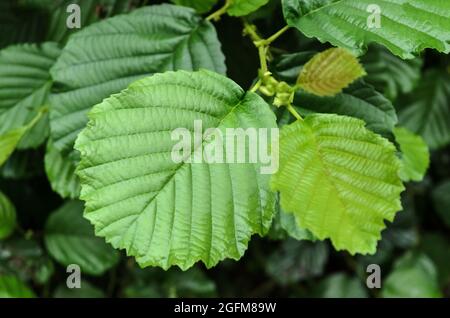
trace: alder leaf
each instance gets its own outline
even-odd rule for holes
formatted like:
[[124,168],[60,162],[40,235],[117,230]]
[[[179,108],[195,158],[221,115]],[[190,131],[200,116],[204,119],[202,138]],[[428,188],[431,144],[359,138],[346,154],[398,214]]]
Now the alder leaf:
[[87,220],[83,218],[83,204],[79,201],[69,201],[50,215],[45,226],[45,234],[44,239],[46,247],[50,255],[61,264],[65,266],[72,264],[76,264],[80,266],[82,272],[91,275],[101,275],[107,270],[114,266],[119,261],[119,254],[112,247],[108,245],[100,238],[96,237],[92,226]]
[[244,16],[249,14],[255,11],[269,2],[269,0],[233,0],[231,6],[227,9],[227,13],[232,16]]
[[272,189],[280,191],[282,208],[287,212],[294,213],[300,227],[310,230],[319,239],[329,238],[337,250],[346,250],[351,253],[372,254],[376,251],[377,242],[381,237],[381,232],[385,227],[384,220],[393,221],[396,212],[401,209],[400,194],[404,189],[398,174],[400,166],[395,147],[387,140],[365,128],[363,120],[335,115],[314,114],[309,116],[303,121],[298,121],[282,128],[280,139],[280,169],[272,178]]
[[[258,95],[250,92],[246,93],[234,82],[216,73],[203,70],[192,73],[182,71],[159,74],[137,81],[119,94],[114,95],[95,106],[89,114],[90,121],[78,138],[75,147],[81,154],[81,162],[76,170],[82,185],[81,198],[86,202],[85,217],[95,225],[96,234],[103,237],[116,248],[126,249],[128,255],[135,256],[141,266],[159,266],[165,268],[176,265],[185,270],[198,261],[202,261],[210,268],[225,258],[239,259],[243,255],[252,234],[265,234],[269,229],[274,212],[275,196],[269,189],[269,175],[261,174],[259,163],[228,164],[224,163],[177,163],[172,159],[173,147],[178,143],[170,138],[173,129],[185,127],[193,135],[194,120],[202,120],[203,133],[209,128],[217,128],[223,131],[227,128],[276,128],[275,117],[270,108]],[[202,146],[194,144],[195,153],[206,148],[212,142],[202,139]]]
[[0,298],[34,298],[35,296],[34,292],[24,283],[15,275],[10,275],[2,274],[0,277]]
[[345,49],[335,48],[331,48],[314,56],[303,68],[297,80],[297,85],[308,92],[320,96],[333,96],[339,93],[352,82],[366,74],[358,59]]
[[[46,103],[51,84],[51,79],[49,71],[59,55],[60,51],[57,44],[52,42],[47,42],[39,45],[31,44],[14,45],[0,51],[0,134],[4,134],[24,126],[32,120]],[[18,149],[30,148],[34,148],[40,145],[44,141],[48,134],[48,121],[46,114],[40,122],[27,132],[18,145]]]
[[399,118],[400,124],[415,133],[421,135],[432,150],[444,147],[450,143],[450,102],[450,74],[439,70],[430,70],[424,74],[418,87],[406,99],[401,101],[401,105],[399,105]]
[[283,0],[283,12],[288,25],[296,27],[304,34],[309,37],[316,37],[322,42],[329,42],[335,46],[348,49],[359,55],[363,54],[370,43],[375,42],[383,45],[396,55],[404,59],[410,59],[414,57],[413,53],[418,53],[427,48],[433,48],[444,53],[450,53],[450,2],[439,0],[386,0],[378,2],[371,0],[321,0],[317,1],[303,0]]
[[181,69],[189,70],[208,69],[221,73],[225,73],[224,57],[213,25],[199,16],[192,9],[167,4],[140,8],[130,13],[113,17],[87,27],[71,36],[60,57],[51,71],[56,86],[51,97],[50,122],[52,139],[57,150],[67,152],[71,150],[78,134],[85,126],[87,122],[86,114],[93,106],[112,94],[119,92],[135,80],[156,73]]
[[0,191],[0,240],[4,239],[10,236],[14,230],[16,223],[16,213],[15,208],[8,198]]
[[394,130],[395,138],[400,147],[401,153],[401,165],[400,176],[403,181],[421,181],[424,177],[430,164],[430,156],[428,147],[423,139],[419,136],[414,134],[407,129],[402,127],[396,127]]

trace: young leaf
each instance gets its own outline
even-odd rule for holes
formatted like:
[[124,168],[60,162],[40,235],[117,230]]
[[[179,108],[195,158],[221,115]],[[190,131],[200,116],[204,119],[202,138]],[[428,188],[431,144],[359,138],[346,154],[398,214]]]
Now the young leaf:
[[45,157],[45,168],[46,174],[53,190],[64,198],[69,198],[73,199],[78,198],[80,191],[80,186],[78,178],[75,173],[76,165],[76,161],[70,156],[74,154],[72,152],[68,155],[62,153],[55,149],[51,141],[48,141]]
[[430,156],[428,148],[425,142],[421,137],[414,134],[407,129],[402,127],[396,127],[394,130],[395,138],[400,147],[402,153],[401,158],[401,165],[400,176],[403,181],[421,181],[424,177],[430,164]]
[[377,45],[378,46],[373,46],[368,50],[367,54],[360,58],[368,75],[364,78],[366,82],[374,86],[376,90],[382,93],[391,100],[395,100],[398,95],[408,93],[412,91],[418,83],[421,76],[422,58],[417,58],[410,60],[403,60],[389,52],[387,49]]
[[0,277],[0,298],[31,298],[35,297],[35,296],[32,290],[16,276],[12,275],[6,275],[2,274]]
[[194,8],[198,13],[202,14],[210,11],[213,7],[218,1],[219,0],[170,0],[174,3],[181,6],[185,6]]
[[112,94],[119,92],[137,79],[156,73],[178,69],[193,70],[204,68],[225,74],[224,58],[214,27],[191,9],[172,5],[159,5],[138,9],[131,13],[110,18],[85,28],[71,37],[62,54],[51,71],[57,87],[51,97],[50,121],[52,138],[55,148],[60,151],[70,151],[78,134],[87,122],[86,114],[93,106]]
[[419,85],[408,98],[405,102],[406,106],[400,107],[399,118],[401,125],[422,136],[431,149],[435,149],[443,147],[450,144],[450,110],[450,78],[450,74],[437,70],[429,70],[423,77]]
[[[159,266],[166,269],[173,264],[185,270],[198,261],[202,261],[211,268],[224,258],[238,259],[243,255],[252,234],[265,234],[269,229],[274,212],[275,194],[269,191],[269,176],[260,173],[260,163],[231,164],[223,163],[176,163],[172,158],[173,146],[177,144],[170,136],[174,129],[185,127],[193,134],[194,120],[202,120],[203,131],[209,128],[219,128],[222,132],[226,128],[276,128],[275,117],[267,104],[256,93],[246,93],[234,82],[218,74],[204,71],[191,73],[182,71],[159,74],[137,81],[121,93],[110,97],[94,107],[89,115],[90,121],[78,138],[75,147],[81,154],[81,161],[77,170],[82,186],[81,198],[86,201],[85,217],[95,225],[97,235],[104,237],[116,248],[126,249],[127,253],[136,257],[140,266]],[[194,152],[203,151],[212,142],[202,139],[202,145],[195,144]]]
[[15,208],[8,198],[0,191],[0,240],[4,239],[10,236],[14,230],[16,223],[16,213]]
[[450,21],[448,13],[450,9],[450,2],[438,0],[385,0],[381,2],[375,2],[371,0],[321,0],[317,1],[301,0],[283,0],[283,10],[285,18],[288,24],[297,28],[308,37],[316,37],[322,42],[329,42],[336,46],[348,49],[361,56],[369,43],[376,42],[383,45],[396,55],[404,59],[409,59],[414,57],[413,53],[417,53],[427,48],[433,48],[441,52],[450,53]]
[[338,48],[331,48],[314,56],[303,68],[297,80],[297,85],[308,92],[320,96],[332,96],[337,94],[354,81],[366,74],[358,59],[346,50]]
[[65,266],[72,264],[76,264],[80,266],[82,272],[91,275],[100,275],[115,265],[119,259],[118,254],[112,247],[108,245],[100,238],[96,237],[92,226],[87,220],[83,218],[83,204],[78,201],[70,201],[51,214],[46,223],[44,241],[49,254],[60,263]]
[[232,5],[228,8],[227,13],[232,16],[244,16],[249,14],[255,11],[269,2],[269,0],[232,0]]
[[385,228],[384,219],[392,221],[396,212],[401,209],[400,196],[403,186],[398,176],[399,163],[395,153],[395,147],[387,140],[366,129],[363,121],[345,116],[315,114],[309,116],[303,121],[298,121],[282,128],[280,139],[280,169],[272,178],[272,189],[280,191],[282,209],[295,214],[299,226],[309,230],[320,239],[330,238],[336,250],[347,249],[351,254],[360,253],[375,253],[377,241],[381,238],[381,231]]
[[413,252],[409,252],[397,260],[392,271],[388,277],[387,277],[382,290],[383,297],[390,298],[390,297],[399,298],[436,298],[442,296],[439,287],[437,279],[437,272],[435,267],[431,260],[424,254]]
[[[47,97],[51,84],[51,80],[49,70],[61,52],[56,43],[48,42],[40,45],[28,44],[11,46],[0,51],[0,135],[28,124],[38,113],[40,108],[46,103]],[[34,126],[24,137],[20,142],[18,146],[19,149],[30,148],[34,148],[40,145],[44,141],[48,134],[48,122],[45,114],[41,122]]]

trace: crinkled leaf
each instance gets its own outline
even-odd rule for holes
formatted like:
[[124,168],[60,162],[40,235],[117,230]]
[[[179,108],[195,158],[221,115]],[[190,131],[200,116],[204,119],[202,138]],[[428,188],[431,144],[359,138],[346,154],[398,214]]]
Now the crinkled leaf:
[[333,96],[339,93],[351,83],[366,74],[358,59],[345,49],[335,48],[331,48],[314,56],[310,61],[306,63],[302,69],[297,81],[297,85],[308,92],[320,96]]
[[[191,73],[179,71],[155,75],[133,83],[128,89],[107,99],[93,108],[89,115],[90,122],[77,139],[76,148],[81,154],[81,160],[78,170],[82,186],[81,198],[86,201],[85,216],[95,225],[97,235],[102,236],[116,248],[126,249],[128,254],[135,256],[141,266],[159,266],[167,268],[175,264],[185,270],[198,261],[202,261],[210,268],[226,257],[238,259],[243,255],[251,235],[257,233],[261,235],[266,233],[272,220],[275,196],[268,188],[269,175],[260,174],[260,164],[186,163],[175,163],[172,159],[172,149],[176,142],[171,139],[171,131],[184,126],[192,133],[194,120],[202,120],[202,129],[217,128],[222,131],[226,128],[276,128],[275,117],[266,103],[255,93],[246,93],[236,84],[223,76],[207,71]],[[196,153],[211,143],[203,140],[202,147],[194,148]]]
[[93,275],[100,275],[115,265],[119,259],[118,254],[113,248],[105,243],[104,240],[95,236],[93,227],[87,220],[83,218],[83,204],[78,201],[70,201],[51,214],[46,223],[44,240],[48,251],[51,256],[60,263],[65,266],[72,264],[76,264],[80,266],[82,272]]
[[423,139],[419,136],[402,127],[396,127],[394,130],[395,138],[400,147],[401,153],[401,165],[400,176],[403,181],[421,181],[424,177],[430,164],[430,156],[428,147]]
[[[288,24],[297,28],[308,37],[316,37],[322,42],[329,42],[333,45],[351,50],[357,54],[361,55],[372,41],[383,45],[396,55],[402,58],[414,58],[413,53],[417,53],[427,48],[432,48],[445,53],[450,52],[450,1],[440,0],[386,0],[382,1],[364,0],[320,0],[316,1],[304,0],[283,0],[283,9],[285,18]],[[376,17],[378,9],[380,14],[380,28],[376,24]]]
[[363,121],[349,117],[317,114],[308,116],[304,121],[298,121],[282,128],[280,139],[280,169],[272,178],[272,188],[281,192],[281,207],[287,212],[294,213],[300,227],[310,230],[319,239],[330,238],[336,250],[346,249],[353,254],[375,253],[377,241],[381,238],[381,231],[385,228],[384,219],[392,221],[397,211],[401,209],[400,196],[403,186],[398,176],[399,163],[395,153],[395,147],[389,141],[366,129]]
[[391,100],[395,100],[398,95],[408,93],[412,91],[418,83],[421,76],[422,59],[418,58],[410,60],[403,60],[389,52],[387,49],[377,45],[378,46],[372,46],[365,55],[361,57],[361,61],[368,75],[365,77],[365,81],[375,87],[377,91],[382,93]]
[[228,9],[227,11],[229,15],[234,16],[244,16],[249,14],[255,11],[269,2],[269,0],[233,0],[231,5]]
[[178,5],[190,7],[194,8],[198,13],[205,13],[211,10],[213,7],[218,1],[219,0],[170,0],[174,3]]
[[224,57],[213,25],[200,17],[192,9],[171,5],[159,5],[138,9],[131,13],[110,18],[85,28],[71,37],[62,54],[51,71],[57,87],[51,97],[51,134],[55,148],[61,151],[70,151],[77,136],[87,123],[86,113],[96,104],[112,94],[120,92],[132,82],[147,75],[167,71],[180,69],[193,70],[204,68],[225,74]]
[[[11,130],[21,127],[27,124],[38,114],[39,110],[46,103],[51,84],[50,69],[61,52],[56,43],[48,42],[40,45],[28,44],[11,46],[0,51],[0,134],[4,134]],[[44,141],[48,134],[48,122],[46,114],[23,138],[18,146],[20,149],[37,147]]]
[[382,291],[383,297],[408,298],[434,298],[442,296],[438,285],[436,268],[430,258],[423,254],[415,252],[408,252],[395,262],[392,271],[386,279],[382,287]]
[[430,70],[423,76],[419,85],[405,101],[401,102],[407,106],[399,105],[399,118],[401,125],[422,136],[431,149],[435,149],[443,147],[450,144],[450,83],[450,74],[443,71],[435,70]]
[[60,152],[54,148],[51,141],[49,141],[45,156],[45,169],[48,179],[53,190],[58,193],[61,197],[74,199],[78,197],[80,192],[80,186],[78,178],[75,173],[76,165],[76,161],[71,156],[73,152],[67,155]]
[[15,208],[8,198],[0,191],[0,240],[8,237],[13,232],[16,225],[16,213]]

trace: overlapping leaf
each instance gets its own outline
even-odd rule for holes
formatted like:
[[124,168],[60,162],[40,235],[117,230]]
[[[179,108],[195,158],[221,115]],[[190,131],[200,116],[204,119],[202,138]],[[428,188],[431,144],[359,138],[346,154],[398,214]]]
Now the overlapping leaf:
[[309,230],[320,239],[330,238],[336,250],[346,249],[351,253],[375,253],[377,241],[381,238],[381,231],[385,228],[384,219],[392,221],[397,211],[401,209],[400,196],[403,186],[398,176],[400,166],[395,154],[395,147],[387,140],[366,129],[363,121],[349,117],[317,114],[309,116],[303,121],[298,121],[288,126],[283,127],[280,140],[280,169],[272,178],[272,189],[281,191],[281,205],[286,212],[294,213],[300,226]]
[[394,129],[395,138],[400,147],[402,153],[401,158],[402,158],[401,162],[402,166],[400,171],[400,175],[403,181],[421,181],[423,178],[428,168],[430,161],[430,157],[428,147],[422,138],[412,133],[406,128],[398,127]]
[[261,7],[269,2],[269,0],[233,0],[231,5],[228,9],[227,11],[229,15],[234,16],[244,16],[249,14]]
[[[220,75],[206,71],[191,73],[179,71],[155,75],[136,82],[120,94],[112,96],[93,108],[89,115],[89,124],[77,139],[76,148],[81,154],[81,160],[78,170],[82,186],[81,198],[86,201],[85,217],[95,225],[97,235],[102,236],[115,247],[125,249],[129,255],[134,255],[141,266],[159,266],[167,268],[175,264],[185,270],[198,261],[203,261],[210,268],[225,258],[240,259],[252,234],[265,234],[269,229],[274,212],[275,194],[268,190],[269,176],[260,173],[261,163],[228,164],[222,163],[177,163],[172,160],[173,146],[178,143],[170,138],[173,129],[185,127],[193,135],[194,120],[202,120],[203,133],[209,128],[217,128],[224,132],[226,128],[276,128],[275,117],[266,103],[255,93],[246,93],[232,81]],[[201,146],[195,143],[191,151],[204,151],[211,143],[205,135]]]
[[401,124],[413,132],[422,136],[431,149],[435,149],[446,146],[450,143],[450,102],[450,74],[442,71],[432,70],[425,73],[418,87],[406,100],[402,100],[399,106],[399,118]]
[[86,114],[93,106],[112,94],[119,92],[135,80],[155,73],[179,69],[194,70],[204,68],[225,74],[224,58],[213,26],[194,13],[192,9],[170,5],[160,5],[141,8],[128,14],[110,18],[85,28],[72,36],[52,70],[52,74],[57,87],[51,97],[51,134],[56,150],[63,151],[70,150],[80,130],[84,128],[87,121]]
[[76,264],[80,266],[82,272],[93,275],[100,275],[117,263],[119,254],[112,247],[108,245],[100,238],[96,237],[92,226],[88,221],[83,218],[83,204],[78,201],[70,201],[57,210],[48,218],[45,229],[45,244],[50,255],[63,265],[67,266],[71,264]]
[[331,48],[314,56],[302,69],[297,81],[297,85],[308,92],[320,96],[333,96],[339,93],[352,82],[366,74],[363,68],[357,59],[351,53],[344,49],[336,48]]
[[[12,130],[25,126],[35,118],[42,107],[47,102],[47,97],[51,84],[50,69],[61,52],[56,43],[48,42],[41,45],[33,45],[27,44],[12,46],[0,51],[0,134],[4,134]],[[20,149],[39,146],[45,139],[48,134],[48,123],[46,114],[35,126],[28,131],[18,145]]]
[[0,240],[6,238],[13,232],[16,225],[16,213],[15,208],[8,198],[0,191]]
[[[393,53],[403,58],[414,58],[413,54],[421,51],[426,48],[432,48],[445,53],[450,52],[450,2],[439,0],[385,0],[381,2],[375,2],[371,0],[283,0],[283,9],[285,18],[289,25],[296,27],[308,37],[316,37],[322,42],[329,42],[336,46],[349,49],[358,54],[362,54],[370,42],[376,42],[385,46]],[[381,24],[377,25],[378,16]]]

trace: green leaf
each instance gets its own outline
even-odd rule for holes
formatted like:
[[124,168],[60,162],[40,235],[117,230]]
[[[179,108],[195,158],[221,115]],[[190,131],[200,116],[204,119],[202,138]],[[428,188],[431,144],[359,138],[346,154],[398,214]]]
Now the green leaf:
[[386,279],[382,288],[382,293],[383,297],[408,298],[434,298],[442,296],[438,286],[436,269],[433,263],[426,255],[413,252],[408,252],[399,259],[395,263],[392,271]]
[[345,49],[336,48],[332,48],[323,52],[316,54],[302,69],[297,81],[298,86],[308,92],[320,96],[333,96],[339,93],[352,82],[366,74],[358,59]]
[[[39,111],[46,103],[51,84],[51,80],[49,70],[59,55],[60,51],[56,43],[48,42],[38,45],[24,44],[9,47],[0,51],[0,135],[15,129],[19,129],[29,123],[32,119],[36,117]],[[45,117],[31,129],[26,134],[20,142],[18,146],[19,149],[30,148],[34,148],[40,145],[44,141],[48,134],[48,124],[47,117]]]
[[0,191],[0,240],[4,239],[11,235],[16,225],[16,213],[15,208],[8,198]]
[[[81,154],[81,161],[77,170],[82,186],[81,198],[86,201],[85,216],[96,226],[96,234],[103,237],[116,248],[126,249],[127,253],[136,257],[141,266],[160,266],[166,269],[172,265],[186,269],[201,260],[210,268],[225,258],[239,259],[243,255],[252,234],[265,234],[269,229],[274,212],[275,194],[269,191],[269,176],[260,173],[261,164],[257,163],[232,164],[216,163],[175,163],[172,159],[173,146],[178,144],[171,139],[171,131],[184,126],[193,134],[194,120],[201,120],[203,132],[210,128],[217,128],[224,133],[226,128],[276,128],[275,117],[266,103],[257,94],[244,92],[237,84],[218,74],[203,70],[192,73],[181,71],[154,75],[133,83],[129,88],[95,106],[89,115],[89,124],[77,139],[76,148]],[[200,148],[196,142],[195,153],[203,152],[207,146],[211,148],[211,142],[204,139]]]
[[311,232],[305,229],[299,227],[293,214],[284,212],[277,203],[277,210],[273,221],[272,226],[268,235],[271,239],[278,240],[283,240],[289,237],[293,238],[297,240],[307,240],[314,241],[315,239]]
[[0,298],[31,298],[35,297],[33,291],[20,280],[16,276],[10,275],[0,275]]
[[115,265],[119,258],[117,252],[104,242],[101,238],[97,238],[94,234],[93,227],[82,217],[83,209],[83,204],[78,201],[70,201],[51,214],[46,223],[44,241],[49,254],[57,261],[65,266],[72,264],[76,264],[80,266],[82,273],[86,273],[92,275],[100,275]]
[[178,5],[190,7],[195,9],[198,13],[202,14],[210,11],[213,7],[218,1],[216,0],[170,0],[174,3]]
[[159,5],[138,9],[131,13],[110,18],[85,28],[72,36],[51,72],[57,87],[51,97],[51,135],[56,149],[60,151],[70,151],[78,134],[85,126],[87,122],[86,114],[93,106],[112,94],[119,92],[137,79],[156,73],[179,69],[194,70],[205,68],[221,73],[225,73],[224,57],[213,25],[196,14],[191,9],[170,5]]
[[377,91],[382,93],[391,100],[395,100],[399,94],[406,94],[412,91],[418,83],[421,76],[422,59],[418,58],[405,61],[392,54],[386,49],[378,45],[376,46],[372,46],[368,51],[361,59],[368,76],[365,77],[365,81],[375,87]]
[[[363,120],[367,123],[367,127],[374,132],[379,133],[385,136],[391,136],[394,128],[398,120],[394,107],[391,102],[378,92],[370,85],[366,84],[364,80],[358,80],[352,84],[341,93],[331,97],[320,97],[300,90],[296,92],[293,103],[301,114],[318,113],[334,113],[340,115],[352,116]],[[274,61],[273,66],[273,73],[276,78],[287,82],[291,84],[295,84],[297,78],[303,67],[316,52],[309,51],[283,55]]]
[[450,179],[440,184],[435,188],[433,190],[432,194],[433,204],[436,211],[439,215],[444,223],[450,228],[450,195],[449,197],[450,189]]
[[443,147],[450,144],[450,121],[447,119],[450,118],[450,85],[450,74],[443,71],[435,70],[431,70],[426,72],[417,88],[412,93],[404,103],[407,107],[400,107],[399,116],[401,125],[422,136],[431,149],[435,149]]
[[402,127],[396,127],[394,130],[395,138],[400,147],[402,153],[401,158],[401,165],[400,176],[403,181],[421,181],[424,177],[430,164],[430,156],[428,148],[425,142],[421,137],[414,134],[407,129]]
[[366,289],[358,278],[354,277],[350,277],[343,273],[337,273],[327,277],[321,281],[315,289],[315,296],[323,298],[364,298],[368,297]]
[[69,198],[73,199],[78,198],[80,191],[80,186],[78,178],[75,173],[76,165],[76,161],[70,155],[74,156],[74,152],[68,155],[64,154],[55,149],[51,141],[48,141],[45,157],[45,170],[52,189],[64,198]]
[[321,275],[323,272],[328,259],[328,249],[326,244],[322,242],[314,242],[303,241],[299,242],[294,240],[287,240],[282,244],[281,248],[277,250],[271,255],[269,257],[266,264],[266,272],[276,281],[280,284],[283,285],[295,284],[303,280],[310,279]]
[[5,133],[0,135],[0,166],[4,164],[8,159],[14,151],[22,138],[25,134],[27,130],[27,127],[22,127],[13,129]]
[[281,192],[281,207],[287,212],[294,213],[300,227],[308,229],[320,239],[330,238],[336,250],[347,249],[351,254],[360,253],[375,253],[377,241],[381,238],[381,231],[385,228],[384,219],[392,221],[396,212],[401,209],[400,196],[403,186],[398,176],[399,163],[395,153],[395,147],[387,140],[366,129],[363,121],[349,117],[317,114],[308,116],[304,121],[298,121],[282,128],[280,139],[280,169],[272,178],[272,188]]
[[[288,25],[296,27],[308,37],[316,37],[322,42],[329,42],[335,46],[348,49],[360,56],[372,41],[383,45],[396,55],[404,59],[414,58],[413,53],[417,53],[427,48],[433,48],[441,52],[450,53],[450,21],[448,13],[450,9],[450,2],[438,0],[385,0],[381,2],[375,2],[371,0],[320,0],[316,1],[304,0],[283,0],[283,12]],[[379,29],[375,22],[376,11],[372,10],[374,4],[381,15]]]
[[231,6],[227,9],[227,13],[232,16],[244,16],[249,14],[255,11],[269,2],[269,0],[233,0]]
[[[49,16],[49,26],[46,37],[49,40],[62,43],[66,42],[69,36],[96,22],[113,15],[130,11],[132,1],[128,0],[60,0],[58,1],[53,1],[49,4],[44,5],[45,10]],[[78,4],[80,7],[80,22],[81,28],[75,28],[69,29],[67,26],[67,20],[72,12],[68,13],[67,9],[70,4]]]

